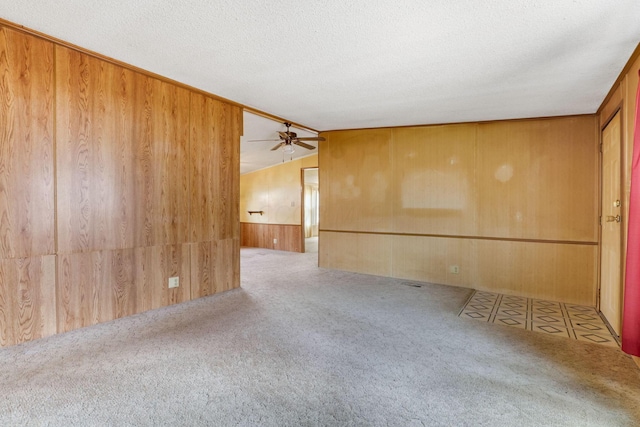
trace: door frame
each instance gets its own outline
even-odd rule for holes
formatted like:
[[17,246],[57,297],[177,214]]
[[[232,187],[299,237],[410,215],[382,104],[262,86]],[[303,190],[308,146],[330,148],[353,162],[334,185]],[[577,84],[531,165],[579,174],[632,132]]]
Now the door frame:
[[301,231],[300,235],[301,239],[301,252],[306,254],[305,239],[305,178],[305,170],[317,169],[319,174],[319,166],[313,166],[311,167],[305,167],[301,168],[300,172],[301,182],[300,188],[301,210]]
[[[621,291],[621,298],[624,298],[624,282],[625,248],[626,236],[625,234],[627,218],[627,203],[623,178],[625,165],[623,122],[624,118],[622,101],[620,102],[599,128],[598,138],[599,144],[599,202],[598,206],[599,216],[599,227],[598,236],[599,240],[598,249],[596,307],[598,311],[605,320],[610,330],[613,331],[607,320],[602,313],[601,308],[602,276],[602,246],[603,212],[602,208],[604,187],[603,184],[604,178],[603,155],[603,132],[615,117],[618,113],[620,116],[620,154],[620,168],[619,181],[620,187],[621,236],[619,246],[620,259],[619,272]],[[623,301],[621,301],[621,311],[623,308]]]

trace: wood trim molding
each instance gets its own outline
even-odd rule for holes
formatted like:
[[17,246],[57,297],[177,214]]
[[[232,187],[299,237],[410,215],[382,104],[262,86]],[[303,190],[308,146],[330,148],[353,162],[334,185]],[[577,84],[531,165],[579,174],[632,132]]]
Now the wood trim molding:
[[251,222],[241,221],[240,224],[255,225],[271,226],[288,227],[294,227],[296,226],[300,228],[301,224],[289,224],[273,223],[269,223]]
[[640,44],[639,42],[634,51],[625,65],[619,74],[616,80],[605,97],[597,110],[596,114],[600,114],[602,110],[613,95],[615,91],[630,70],[633,64],[640,56]]
[[593,116],[597,113],[591,114],[576,114],[553,116],[523,118],[501,119],[481,121],[457,122],[435,123],[428,123],[411,125],[391,126],[386,126],[366,128],[348,129],[343,129],[323,130],[319,132],[331,132],[354,131],[376,130],[387,129],[391,130],[408,128],[427,127],[458,125],[469,125],[498,123],[511,122],[518,122],[535,121],[551,119],[571,118],[576,117]]
[[152,72],[87,49],[74,44],[54,37],[4,19],[0,18],[0,25],[50,42],[55,44],[90,56],[112,64],[159,80],[206,96],[241,108],[253,114],[279,122],[288,122],[300,129],[318,133],[319,131],[310,127],[260,110],[205,91],[201,89],[176,81]]
[[623,101],[620,101],[613,111],[606,119],[603,123],[600,123],[599,134],[600,132],[599,139],[599,143],[603,142],[601,140],[601,136],[602,132],[608,125],[615,116],[619,113],[623,114]]
[[514,242],[537,243],[562,244],[595,246],[598,246],[598,242],[582,241],[551,240],[535,239],[509,238],[482,236],[450,235],[442,234],[403,233],[393,232],[380,232],[360,231],[342,230],[320,229],[319,232],[326,232],[350,234],[362,234],[375,235],[396,236],[419,237],[432,237],[441,238],[462,239],[479,240],[502,241]]

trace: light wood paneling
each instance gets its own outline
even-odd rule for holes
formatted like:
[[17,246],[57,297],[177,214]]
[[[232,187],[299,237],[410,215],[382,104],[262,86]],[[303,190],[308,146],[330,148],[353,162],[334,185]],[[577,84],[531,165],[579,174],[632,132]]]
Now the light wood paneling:
[[601,109],[598,116],[600,125],[602,127],[612,118],[615,113],[621,106],[623,102],[624,96],[622,87],[619,85],[611,94],[609,101]]
[[191,133],[190,156],[192,169],[190,177],[191,197],[191,207],[190,242],[200,242],[227,239],[239,239],[239,149],[242,111],[238,108],[198,94],[191,94]]
[[[597,245],[564,244],[418,236],[407,236],[376,234],[328,232],[321,231],[319,259],[321,267],[401,278],[405,279],[460,286],[496,292],[591,306],[595,305],[595,287],[597,263]],[[455,266],[459,267],[457,275],[450,268]]]
[[596,121],[594,116],[579,116],[564,118],[488,123],[478,125],[478,235],[496,237],[596,242],[598,238],[598,150]]
[[315,154],[300,159],[301,161],[301,168],[313,168],[318,167],[318,156],[319,155]]
[[388,129],[344,131],[322,133],[327,140],[319,142],[320,186],[320,228],[330,230],[371,231],[392,231],[394,206],[396,192],[392,185],[392,131]]
[[67,253],[181,243],[186,240],[188,221],[188,160],[187,156],[189,95],[186,91],[64,48],[57,47],[57,112],[59,124],[57,129],[58,199],[58,244],[60,252]]
[[[286,162],[269,168],[245,174],[240,177],[240,217],[242,222],[251,223],[261,223],[301,225],[302,188],[300,169],[318,166],[318,155],[313,155],[304,158]],[[260,211],[264,211],[263,215],[256,214],[250,215],[247,211]]]
[[236,288],[240,287],[239,244],[239,239],[225,239],[214,241],[190,244],[191,255],[192,299],[214,294]]
[[[268,177],[264,170],[246,174],[240,176],[240,221],[244,223],[263,223],[265,224],[269,222],[269,186]],[[262,214],[249,214],[248,211],[262,211]]]
[[37,257],[14,259],[0,259],[0,346],[8,346],[56,334],[55,276],[55,255]]
[[369,274],[385,276],[392,276],[393,268],[392,262],[393,240],[392,236],[384,235],[372,235],[364,233],[337,233],[320,231],[319,236],[319,265],[323,267]]
[[[622,318],[622,285],[621,281],[623,264],[621,257],[622,228],[621,219],[622,208],[620,203],[622,199],[621,184],[621,125],[620,114],[616,114],[602,132],[602,206],[600,266],[600,310],[605,316],[616,335],[620,335]],[[614,219],[618,217],[618,222]]]
[[[58,269],[58,330],[62,332],[107,321],[190,299],[190,270],[188,245],[174,245],[170,246],[143,247],[128,249],[99,251],[60,255]],[[168,279],[175,276],[180,278],[179,288],[168,289]]]
[[399,128],[393,130],[393,156],[394,164],[393,199],[389,201],[394,206],[393,219],[395,232],[475,235],[477,231],[476,222],[477,191],[475,183],[476,175],[476,125],[472,124]]
[[[631,183],[631,171],[633,155],[633,146],[635,125],[636,95],[639,83],[640,58],[638,56],[631,66],[621,85],[621,90],[623,94],[622,108],[623,110],[622,127],[623,137],[622,142],[623,146],[622,150],[623,154],[623,172],[622,179],[624,190],[623,210],[624,210],[623,218],[628,218],[628,213]],[[623,246],[625,249],[623,253],[623,259],[626,258],[626,239],[628,235],[628,222],[623,219],[623,231],[622,231],[624,242]],[[605,124],[601,123],[602,127]]]
[[596,245],[582,245],[528,242],[514,242],[479,240],[477,244],[476,255],[477,270],[474,283],[475,288],[494,292],[510,294],[590,306],[595,306],[596,301],[597,261],[598,250]]
[[[392,236],[392,243],[393,247],[392,254],[393,275],[401,278],[443,284],[472,287],[476,279],[476,241],[469,239],[446,238],[413,236]],[[457,275],[450,270],[454,267],[458,267]]]
[[2,99],[0,106],[0,258],[23,258],[54,253],[54,179],[53,156],[53,45],[42,40],[0,27],[0,92]]
[[[418,280],[428,281],[591,305],[595,304],[598,228],[598,149],[596,116],[573,116],[557,118],[388,129],[323,132],[327,141],[320,144],[320,266]],[[459,273],[450,271],[456,265]],[[380,191],[376,198],[369,194]]]
[[301,196],[302,192],[301,171],[302,162],[298,161],[294,162],[292,161],[264,170],[269,187],[268,198],[268,205],[267,210],[269,223],[274,224],[290,224],[301,225]]

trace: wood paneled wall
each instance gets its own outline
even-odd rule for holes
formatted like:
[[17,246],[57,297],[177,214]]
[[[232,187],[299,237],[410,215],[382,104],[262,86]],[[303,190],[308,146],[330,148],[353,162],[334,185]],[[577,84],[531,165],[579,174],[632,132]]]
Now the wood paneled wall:
[[[327,132],[322,135],[328,139],[320,144],[321,184],[320,203],[320,266],[461,286],[590,305],[595,305],[598,231],[598,155],[597,122],[595,115],[558,118],[383,129]],[[460,273],[451,273],[456,266]]]
[[56,331],[55,279],[54,174],[54,140],[53,44],[0,27],[0,166],[0,347],[50,335]]
[[299,225],[265,224],[259,223],[243,223],[241,225],[241,245],[245,247],[252,247],[273,249],[285,251],[298,252],[302,252],[302,227]]
[[61,253],[69,253],[182,243],[186,241],[189,216],[188,181],[189,92],[159,81],[62,47],[56,47],[56,109],[58,126],[56,130],[58,185],[58,248]]
[[[635,102],[639,83],[640,61],[640,55],[636,49],[636,56],[631,58],[628,67],[628,71],[621,75],[619,81],[613,89],[610,98],[600,107],[598,116],[600,129],[604,128],[617,112],[621,111],[621,122],[622,132],[621,139],[622,161],[622,188],[624,197],[622,201],[623,215],[621,236],[623,240],[621,259],[626,259],[626,252],[628,232],[628,215],[631,181],[631,173],[633,154],[634,124],[636,107]],[[622,269],[623,283],[626,270]]]
[[[4,346],[113,319],[239,287],[239,145],[242,109],[151,76],[8,28],[0,27],[0,94],[4,100],[0,120],[0,212],[0,345]],[[168,290],[168,277],[179,276],[180,287]]]
[[[612,90],[609,98],[603,103],[598,112],[600,129],[604,128],[617,111],[621,111],[622,125],[621,146],[622,152],[622,183],[623,195],[622,205],[623,211],[622,230],[621,234],[623,241],[621,259],[626,259],[626,253],[628,233],[628,217],[631,182],[631,174],[633,154],[634,124],[636,109],[636,95],[640,81],[639,75],[640,69],[640,46],[639,44],[625,68],[626,72],[622,73]],[[640,358],[632,356],[637,365],[640,366]],[[626,271],[622,268],[623,285]]]
[[[302,251],[302,180],[301,169],[318,167],[318,155],[314,155],[287,162],[265,169],[245,174],[240,177],[240,217],[242,224],[241,234],[242,246],[257,247],[297,252]],[[249,211],[263,211],[263,214],[249,214]],[[273,243],[276,238],[278,243]]]

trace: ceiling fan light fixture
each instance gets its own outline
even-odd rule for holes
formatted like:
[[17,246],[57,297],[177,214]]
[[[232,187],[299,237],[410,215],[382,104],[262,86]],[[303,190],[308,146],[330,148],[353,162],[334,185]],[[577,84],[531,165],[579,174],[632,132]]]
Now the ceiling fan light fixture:
[[285,146],[283,149],[283,153],[288,154],[292,154],[295,152],[295,148],[291,145],[287,144],[289,145],[285,145]]

